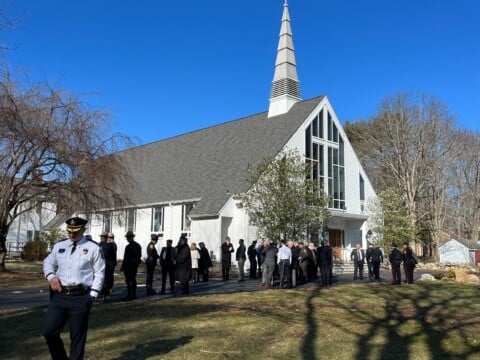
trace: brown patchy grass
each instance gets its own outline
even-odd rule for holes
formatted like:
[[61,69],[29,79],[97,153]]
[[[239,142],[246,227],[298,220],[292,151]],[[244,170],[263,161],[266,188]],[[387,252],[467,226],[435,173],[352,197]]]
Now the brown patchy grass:
[[[480,359],[480,308],[479,291],[478,286],[436,282],[395,287],[385,284],[362,284],[334,286],[328,289],[315,288],[173,298],[149,298],[126,303],[99,304],[94,307],[91,317],[86,359],[95,359],[290,359]],[[0,314],[0,346],[6,359],[49,359],[48,351],[40,335],[43,310],[22,311]],[[68,345],[68,334],[64,333],[64,340]]]
[[40,287],[46,287],[46,282],[43,276],[42,266],[42,262],[20,262],[18,263],[7,263],[8,272],[0,272],[0,290],[13,289],[20,289]]

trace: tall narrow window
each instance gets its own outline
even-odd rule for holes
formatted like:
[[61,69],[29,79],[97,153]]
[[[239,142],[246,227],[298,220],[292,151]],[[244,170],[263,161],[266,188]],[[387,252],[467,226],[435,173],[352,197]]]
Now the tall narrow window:
[[112,232],[112,214],[110,213],[104,213],[103,216],[103,231],[106,232]]
[[164,209],[163,205],[158,207],[153,207],[152,210],[151,231],[152,232],[163,232],[164,230]]
[[360,195],[360,200],[363,201],[365,200],[365,185],[364,180],[361,174],[359,176]]
[[318,164],[319,170],[319,184],[322,189],[324,188],[324,181],[325,181],[324,177],[325,173],[324,168],[324,147],[325,146],[321,145],[319,147],[319,160]]
[[313,120],[312,125],[312,136],[317,137],[319,136],[318,127],[318,116]]
[[191,229],[191,221],[188,215],[193,208],[195,206],[192,204],[184,204],[182,208],[182,231],[189,232]]
[[126,231],[135,231],[136,219],[136,210],[134,209],[127,209],[126,212],[126,223],[125,221],[126,227]]
[[309,125],[306,130],[305,133],[305,154],[306,158],[310,158],[311,156],[311,146],[312,142],[311,135],[311,125]]
[[328,140],[331,141],[333,140],[332,137],[332,118],[331,114],[328,111],[327,122],[327,132]]
[[324,121],[323,119],[324,113],[323,109],[322,109],[318,116],[318,120],[319,134],[319,138],[324,138],[324,126],[323,128]]

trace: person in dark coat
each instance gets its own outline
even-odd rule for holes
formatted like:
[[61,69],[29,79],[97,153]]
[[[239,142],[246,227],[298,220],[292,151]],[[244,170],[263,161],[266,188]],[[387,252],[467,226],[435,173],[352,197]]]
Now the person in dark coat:
[[402,253],[398,250],[397,246],[399,246],[395,243],[393,243],[392,246],[393,248],[389,256],[389,260],[391,264],[392,278],[392,284],[395,285],[401,285],[401,275],[400,266],[402,262],[403,258]]
[[317,248],[316,254],[317,258],[317,263],[320,270],[321,278],[322,282],[322,286],[331,286],[331,278],[330,280],[332,261],[333,261],[332,257],[332,253],[329,248],[325,245],[325,241],[320,241],[321,246]]
[[151,234],[151,240],[147,247],[146,272],[147,270],[146,279],[146,288],[147,296],[153,295],[156,293],[153,287],[153,279],[155,270],[159,256],[156,247],[158,240],[158,234]]
[[189,294],[189,282],[191,278],[191,274],[192,266],[190,248],[188,244],[187,238],[182,234],[176,247],[176,256],[175,279],[179,286],[179,295],[185,295]]
[[299,278],[303,283],[307,283],[309,281],[308,277],[309,255],[310,250],[302,243],[300,241],[299,246],[299,253],[298,257],[299,267]]
[[264,260],[262,251],[264,246],[263,247],[263,242],[259,244],[260,245],[256,248],[257,252],[257,259],[258,273],[257,277],[263,277],[262,272],[263,266],[263,262]]
[[363,279],[363,266],[365,262],[365,253],[360,244],[356,244],[356,248],[352,251],[351,256],[351,260],[353,261],[354,265],[354,280],[357,280],[357,276],[359,279]]
[[417,261],[413,252],[408,243],[409,242],[405,242],[403,245],[403,259],[404,269],[406,281],[409,285],[413,283],[413,273],[416,266]]
[[172,245],[173,241],[169,238],[166,242],[167,246],[163,247],[160,254],[160,265],[162,269],[162,285],[161,289],[160,294],[165,294],[167,275],[169,278],[170,286],[170,290],[172,294],[174,293],[175,271],[175,257],[176,259],[175,249]]
[[375,280],[378,281],[380,280],[380,266],[383,261],[383,254],[378,244],[375,244],[375,246],[373,250],[371,258],[372,260],[372,266]]
[[368,247],[365,253],[366,260],[368,269],[368,276],[370,281],[373,281],[374,279],[373,268],[372,259],[373,249],[374,251],[373,245],[372,243],[368,243]]
[[111,296],[112,290],[114,283],[114,270],[117,264],[117,246],[114,241],[114,234],[110,232],[111,233],[105,233],[105,232],[100,235],[100,241],[99,246],[101,247],[104,258],[105,264],[105,274],[103,287],[100,295],[103,296],[103,301],[106,302],[107,298]]
[[240,238],[239,243],[239,245],[236,251],[236,259],[238,268],[239,276],[239,281],[245,281],[244,265],[246,260],[246,248],[244,244],[244,240]]
[[222,260],[221,258],[222,264],[222,277],[224,281],[228,281],[229,279],[230,270],[231,266],[231,255],[234,251],[234,247],[231,243],[230,237],[226,236],[224,243],[222,245],[221,250]]
[[127,295],[121,299],[127,301],[136,299],[137,282],[136,279],[138,268],[141,262],[141,255],[142,251],[141,247],[138,243],[134,241],[135,234],[131,231],[128,231],[125,236],[128,242],[128,244],[125,249],[124,256],[122,264],[120,271],[124,272],[127,289]]
[[264,269],[263,267],[264,275],[263,273],[264,278],[264,282],[261,286],[270,290],[273,286],[273,277],[275,269],[277,257],[278,250],[274,243],[270,240],[268,246],[264,247],[262,251],[264,254]]
[[200,255],[199,266],[198,270],[200,275],[202,275],[202,282],[208,282],[209,276],[209,268],[213,266],[213,264],[209,253],[208,250],[203,242],[199,242],[200,251],[199,249]]
[[298,241],[292,241],[294,242],[289,242],[289,246],[291,246],[292,257],[291,270],[292,287],[296,287],[297,283],[299,267],[299,260],[300,250]]
[[257,254],[256,245],[257,241],[253,241],[251,245],[248,247],[247,254],[250,263],[250,267],[249,278],[252,279],[256,279],[257,263]]

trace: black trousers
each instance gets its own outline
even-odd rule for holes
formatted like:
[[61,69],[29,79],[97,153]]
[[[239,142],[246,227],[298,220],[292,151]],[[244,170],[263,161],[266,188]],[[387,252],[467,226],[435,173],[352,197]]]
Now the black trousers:
[[290,265],[290,261],[288,260],[280,260],[279,265],[278,263],[279,268],[280,278],[280,283],[279,287],[281,288],[283,287],[283,283],[286,282],[286,286],[287,288],[291,288],[292,287],[291,278]]
[[404,265],[404,269],[406,281],[408,284],[412,284],[413,282],[413,278],[414,266]]
[[114,273],[115,265],[112,263],[106,262],[105,267],[105,273],[104,282],[102,290],[102,295],[107,296],[109,296],[113,287],[114,283]]
[[127,296],[130,299],[135,299],[136,297],[137,283],[136,279],[138,267],[134,268],[125,268],[124,271],[125,279],[128,293]]
[[324,264],[320,265],[319,265],[322,282],[322,286],[327,286],[331,285],[331,268],[329,264],[324,265]]
[[204,282],[208,282],[209,276],[209,267],[202,267],[200,265],[198,271],[201,276],[202,274],[202,281]]
[[373,266],[372,262],[370,261],[371,262],[367,262],[368,270],[368,276],[370,280],[373,280],[374,279]]
[[152,259],[152,260],[147,259],[146,264],[147,275],[146,276],[146,287],[147,293],[149,293],[153,292],[153,281],[154,273],[156,265],[156,261]]
[[249,261],[250,261],[250,265],[249,278],[253,279],[257,277],[256,275],[257,267],[257,260],[254,258],[250,258]]
[[229,280],[230,268],[230,266],[228,266],[222,265],[222,276],[223,280]]
[[[89,316],[92,304],[92,299],[89,294],[81,296],[67,296],[61,293],[54,293],[45,315],[43,330],[43,335],[48,345],[51,356],[53,360],[68,360],[66,359],[76,360],[83,359],[87,335]],[[60,335],[68,319],[70,327],[70,357],[68,358]]]
[[162,284],[161,291],[165,293],[167,276],[169,277],[170,287],[170,289],[173,293],[174,289],[174,284],[175,280],[174,279],[175,269],[173,265],[169,266],[167,266],[163,268],[162,269]]
[[357,261],[354,264],[354,279],[357,279],[357,272],[360,279],[363,279],[363,262]]
[[374,278],[375,280],[379,280],[380,278],[380,261],[372,261],[372,263]]
[[391,264],[392,268],[392,284],[396,285],[400,285],[401,283],[401,275],[400,264],[399,262],[395,262]]

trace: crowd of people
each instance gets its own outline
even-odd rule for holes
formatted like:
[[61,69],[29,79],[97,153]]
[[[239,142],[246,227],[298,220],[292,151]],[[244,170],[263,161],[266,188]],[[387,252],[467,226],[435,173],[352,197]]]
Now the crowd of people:
[[[314,242],[309,242],[307,246],[303,242],[282,240],[279,247],[270,239],[266,239],[257,248],[257,242],[253,241],[247,249],[247,255],[250,262],[249,278],[254,279],[261,277],[261,287],[268,289],[273,287],[275,276],[279,278],[279,288],[291,288],[318,279],[321,286],[328,286],[332,285],[333,267],[333,252],[328,241],[320,241],[320,247],[316,246]],[[369,243],[366,251],[362,249],[360,244],[356,244],[350,255],[354,268],[353,280],[364,280],[364,265],[366,264],[368,271],[368,280],[373,281],[381,281],[380,274],[380,269],[384,261],[384,254],[378,244]],[[397,285],[402,284],[400,269],[402,263],[405,276],[405,283],[413,284],[413,273],[418,261],[408,242],[404,242],[402,251],[398,250],[396,242],[392,244],[393,250],[388,256],[392,273],[392,284]],[[244,262],[239,261],[238,252],[245,257],[243,241],[239,239],[239,248],[237,252],[238,270],[242,280],[244,271],[243,266]],[[222,248],[230,243],[230,238],[227,238]]]
[[[328,241],[320,241],[318,248],[313,241],[306,244],[300,241],[281,240],[279,246],[268,237],[257,246],[257,241],[253,241],[247,248],[243,239],[239,239],[237,249],[232,243],[231,238],[227,235],[221,246],[221,275],[223,281],[230,281],[233,255],[237,263],[238,281],[246,281],[245,266],[248,258],[250,265],[248,275],[249,279],[261,279],[260,286],[266,289],[274,288],[274,280],[279,280],[278,288],[290,288],[316,280],[323,286],[332,285],[333,269],[333,252]],[[208,282],[210,269],[213,265],[212,259],[204,243],[188,243],[187,237],[183,234],[175,247],[170,238],[158,254],[157,248],[158,235],[152,233],[151,240],[146,249],[146,295],[153,295],[157,293],[153,287],[154,273],[159,265],[161,270],[161,289],[158,294],[166,294],[167,288],[171,294],[184,295],[190,292],[189,285],[201,282]],[[380,269],[385,257],[379,246],[369,243],[366,250],[362,249],[360,244],[356,244],[350,255],[354,268],[353,280],[364,279],[364,266],[368,271],[368,280],[373,281],[380,281]],[[136,275],[142,256],[141,246],[134,240],[135,234],[130,231],[125,234],[127,242],[121,269],[124,273],[127,287],[127,295],[122,299],[128,301],[136,298]],[[417,260],[407,242],[403,246],[403,251],[398,250],[398,246],[394,242],[392,251],[388,256],[392,271],[392,284],[397,285],[402,283],[400,270],[402,263],[406,283],[413,283],[413,273]],[[104,285],[100,294],[106,301],[111,294],[113,283],[113,274],[117,261],[114,233],[101,233],[100,244],[105,260],[105,278]]]
[[[113,233],[101,233],[99,244],[95,243],[85,232],[87,220],[79,217],[66,220],[68,238],[58,242],[44,261],[44,274],[49,284],[51,301],[45,314],[43,334],[53,359],[67,359],[67,353],[60,335],[68,320],[70,324],[70,359],[83,359],[88,325],[88,320],[93,301],[102,296],[105,302],[111,294],[114,283],[114,271],[117,264],[117,248]],[[254,240],[247,249],[243,239],[239,240],[237,249],[232,245],[231,238],[227,236],[221,246],[221,255],[222,277],[224,281],[230,280],[230,272],[232,265],[232,255],[234,251],[238,269],[238,281],[245,281],[245,264],[247,257],[250,262],[249,279],[261,278],[260,286],[266,289],[273,288],[275,274],[280,279],[278,288],[290,288],[317,279],[320,271],[320,286],[331,286],[332,279],[333,253],[327,241],[321,241],[319,248],[312,242],[305,246],[302,242],[281,240],[279,247],[271,239],[267,239],[258,246]],[[207,282],[209,278],[209,269],[214,264],[204,243],[189,244],[186,236],[182,235],[174,248],[172,239],[168,239],[158,255],[157,247],[158,235],[152,233],[151,240],[147,246],[146,269],[146,287],[147,295],[152,295],[156,293],[153,286],[155,268],[160,264],[162,275],[162,286],[159,294],[165,294],[168,277],[169,289],[172,294],[184,295],[189,294],[189,284],[202,281]],[[136,298],[137,290],[137,273],[142,257],[142,247],[135,240],[135,235],[131,230],[124,235],[128,242],[120,269],[124,274],[128,292],[123,300],[132,300]],[[380,280],[379,273],[380,265],[383,261],[383,254],[378,246],[369,245],[365,252],[358,243],[350,255],[354,265],[354,279],[363,279],[363,266],[367,263],[369,280]],[[401,252],[395,243],[389,255],[392,272],[392,284],[401,285],[401,264],[403,263],[406,282],[413,283],[413,272],[417,262],[415,255],[406,242]]]

